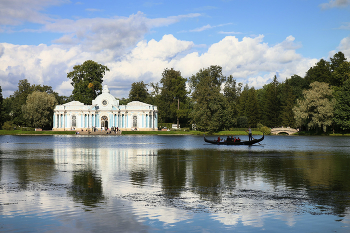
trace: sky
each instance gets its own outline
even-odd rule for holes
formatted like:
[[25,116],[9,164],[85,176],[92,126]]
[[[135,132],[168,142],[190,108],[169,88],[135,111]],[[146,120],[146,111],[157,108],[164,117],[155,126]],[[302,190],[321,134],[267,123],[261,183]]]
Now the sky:
[[350,0],[211,0],[173,1],[159,0],[139,1],[101,0],[97,1],[51,0],[0,0],[0,84],[3,96],[7,97],[17,90],[19,80],[27,79],[30,84],[50,86],[61,95],[69,96],[72,92],[71,80],[67,78],[67,73],[73,70],[73,66],[82,64],[85,60],[92,60],[108,67],[110,71],[105,74],[103,84],[107,84],[112,95],[118,98],[127,98],[133,82],[155,83],[161,81],[163,70],[173,68],[181,72],[183,78],[188,78],[205,68],[215,65],[221,66],[225,76],[233,75],[236,81],[257,89],[271,82],[275,74],[281,83],[295,74],[304,77],[306,71],[321,59],[329,60],[335,53],[342,51],[350,62]]

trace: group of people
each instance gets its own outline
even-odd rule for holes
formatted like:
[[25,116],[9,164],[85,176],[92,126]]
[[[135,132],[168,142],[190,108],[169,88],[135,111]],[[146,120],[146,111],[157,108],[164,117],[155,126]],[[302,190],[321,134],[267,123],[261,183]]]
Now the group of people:
[[226,140],[228,142],[240,142],[241,140],[238,136],[238,138],[231,136],[232,137],[228,136]]
[[[219,137],[221,136],[219,136],[217,142],[223,142],[221,141],[228,142],[240,142],[241,140],[238,136],[238,138],[232,136],[228,136],[227,139],[223,139]],[[248,133],[249,140],[250,142],[253,138],[252,137],[252,131],[250,126],[248,130],[245,131]]]
[[227,136],[227,139],[220,138],[220,137],[219,135],[217,142],[223,142],[221,141],[226,142],[240,142],[241,140],[238,136],[238,138],[231,136]]

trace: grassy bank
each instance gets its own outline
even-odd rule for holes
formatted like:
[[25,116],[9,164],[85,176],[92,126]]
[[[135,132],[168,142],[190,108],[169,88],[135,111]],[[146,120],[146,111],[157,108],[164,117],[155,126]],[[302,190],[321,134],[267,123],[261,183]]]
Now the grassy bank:
[[[122,134],[125,135],[198,135],[202,136],[203,134],[207,135],[211,135],[215,136],[220,135],[246,135],[248,134],[244,131],[220,131],[212,133],[207,132],[195,131],[189,131],[174,130],[170,131],[123,131]],[[32,131],[12,130],[0,130],[0,135],[64,135],[75,134],[75,131]],[[262,132],[258,131],[252,131],[253,135],[262,135]]]
[[343,133],[345,134],[339,133],[329,133],[319,132],[315,133],[317,132],[307,131],[303,131],[299,132],[293,135],[304,136],[350,136],[350,134],[348,133]]
[[75,131],[31,131],[13,130],[0,130],[0,135],[35,135],[62,135],[75,134]]
[[[198,135],[202,136],[203,134],[208,135],[214,135],[212,136],[219,135],[244,135],[249,135],[244,131],[220,131],[212,133],[207,132],[195,131],[185,131],[175,130],[173,131],[123,131],[122,134],[125,135],[129,134],[128,135],[132,134],[137,135],[135,134],[144,135]],[[262,132],[258,131],[252,131],[252,134],[255,135],[262,135]]]

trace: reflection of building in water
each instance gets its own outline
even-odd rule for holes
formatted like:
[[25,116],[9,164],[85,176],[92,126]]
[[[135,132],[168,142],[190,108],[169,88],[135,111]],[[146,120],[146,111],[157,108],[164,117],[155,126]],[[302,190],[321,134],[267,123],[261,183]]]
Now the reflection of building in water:
[[[157,165],[157,159],[158,149],[146,149],[102,148],[71,148],[67,147],[65,148],[58,148],[54,149],[54,158],[57,166],[73,166],[79,165],[83,170],[84,166],[101,171],[101,174],[114,173],[127,173],[131,170],[140,170],[138,169],[153,170]],[[70,169],[74,169],[74,167],[70,167]]]
[[53,130],[69,130],[74,128],[75,130],[98,128],[99,130],[113,127],[117,127],[122,130],[138,129],[145,130],[155,130],[158,126],[157,106],[151,105],[137,101],[133,101],[125,105],[119,105],[119,100],[116,100],[115,97],[110,94],[107,85],[104,85],[102,94],[98,95],[95,100],[92,101],[92,105],[85,105],[78,101],[74,101],[61,105],[57,105],[54,110],[53,125]]

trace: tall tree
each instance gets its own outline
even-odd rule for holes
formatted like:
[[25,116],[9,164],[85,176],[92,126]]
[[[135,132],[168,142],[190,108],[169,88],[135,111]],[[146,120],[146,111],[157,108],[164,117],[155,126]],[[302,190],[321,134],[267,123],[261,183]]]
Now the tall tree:
[[71,72],[67,73],[67,77],[73,81],[71,83],[74,88],[72,93],[74,100],[79,101],[85,104],[91,104],[93,99],[95,99],[98,95],[102,93],[102,87],[103,77],[106,71],[109,71],[108,67],[97,63],[97,62],[90,60],[86,60],[83,64],[74,66]]
[[349,131],[350,129],[350,79],[349,79],[344,82],[344,84],[339,91],[338,90],[335,96],[336,96],[337,102],[335,105],[334,115],[334,119],[335,123],[339,126],[341,130],[345,131]]
[[[259,113],[259,107],[257,93],[254,87],[250,88],[246,85],[243,90],[239,98],[238,113],[239,118],[238,119],[238,124],[240,128],[244,125],[255,127],[260,120]],[[245,122],[247,123],[242,123]]]
[[224,121],[224,127],[228,130],[234,127],[237,123],[237,104],[238,98],[240,94],[242,83],[236,84],[236,80],[231,76],[228,76],[226,80],[223,91],[224,92],[225,104],[225,109],[223,123]]
[[192,118],[192,123],[195,123],[198,129],[200,130],[213,132],[222,129],[223,125],[224,103],[224,95],[220,92],[222,83],[225,81],[225,77],[222,74],[222,68],[219,66],[211,66],[208,68],[202,69],[190,78],[190,85],[193,91],[192,96],[194,103],[193,110],[191,114]]
[[273,80],[270,84],[266,85],[265,100],[265,105],[263,106],[264,110],[264,124],[269,127],[275,127],[279,125],[280,123],[280,102],[279,95],[280,97],[279,85],[280,85],[278,81],[276,76],[275,75]]
[[60,104],[66,103],[69,99],[66,97],[60,96],[55,92],[53,91],[51,86],[30,84],[27,79],[19,80],[18,86],[18,90],[15,91],[13,95],[5,99],[5,117],[7,121],[12,121],[15,125],[28,126],[30,122],[24,117],[23,113],[22,108],[26,103],[28,95],[36,91],[45,92],[53,95],[60,100]]
[[33,86],[29,83],[27,79],[24,79],[19,81],[18,86],[18,90],[15,91],[13,95],[10,96],[10,100],[12,108],[10,115],[12,116],[12,120],[15,125],[27,126],[29,122],[24,118],[22,111],[22,106],[26,104],[27,96],[31,93],[33,92]]
[[343,61],[332,73],[332,78],[331,85],[337,87],[341,87],[345,81],[350,79],[350,62],[346,61]]
[[294,94],[293,96],[293,91],[287,80],[286,81],[286,82],[282,84],[282,94],[283,98],[281,100],[281,108],[282,110],[280,115],[281,119],[282,125],[286,127],[294,127],[295,122],[293,109],[296,100]]
[[254,127],[256,127],[260,120],[259,117],[259,106],[258,104],[257,93],[254,87],[253,87],[249,89],[248,94],[248,101],[246,105],[246,112],[249,126]]
[[188,92],[186,89],[186,83],[187,79],[182,77],[180,71],[177,71],[172,68],[170,69],[165,69],[162,74],[162,78],[160,81],[161,85],[160,90],[159,107],[159,115],[160,121],[165,123],[168,122],[176,123],[182,119],[186,119],[188,115],[187,102],[187,98]]
[[35,127],[39,127],[41,128],[48,127],[52,128],[52,124],[53,110],[56,104],[57,104],[57,100],[53,94],[47,94],[46,92],[34,91],[33,93],[29,94],[26,103],[23,107],[24,117],[29,120],[30,124],[30,126]]
[[0,129],[2,129],[2,126],[4,122],[5,118],[4,114],[5,112],[4,113],[4,108],[2,90],[1,85],[0,87]]
[[310,68],[307,72],[305,78],[305,79],[308,84],[308,85],[316,81],[320,82],[331,83],[331,70],[330,63],[326,61],[323,59],[321,59],[315,66]]
[[149,97],[148,89],[147,88],[147,84],[146,84],[142,81],[140,82],[136,82],[132,83],[130,92],[129,93],[129,100],[132,101],[137,101],[146,102],[146,101]]
[[335,101],[332,94],[332,90],[328,84],[323,82],[314,82],[310,84],[311,89],[303,91],[304,99],[298,99],[297,104],[293,109],[295,117],[296,122],[297,126],[305,124],[307,125],[308,129],[315,129],[322,128],[325,133],[327,128],[332,124],[333,112]]
[[247,116],[246,107],[248,100],[248,96],[249,88],[248,84],[246,84],[243,89],[243,90],[240,94],[238,100],[238,104],[237,109],[239,118],[240,117],[245,117]]
[[340,51],[338,53],[334,54],[334,55],[331,59],[330,57],[331,62],[330,67],[332,72],[334,72],[341,64],[347,60],[347,59],[344,54]]
[[304,78],[303,78],[298,75],[294,75],[290,77],[292,78],[286,80],[286,84],[288,84],[292,90],[292,92],[296,99],[302,98],[303,95],[302,92],[304,89],[308,89],[309,85]]

